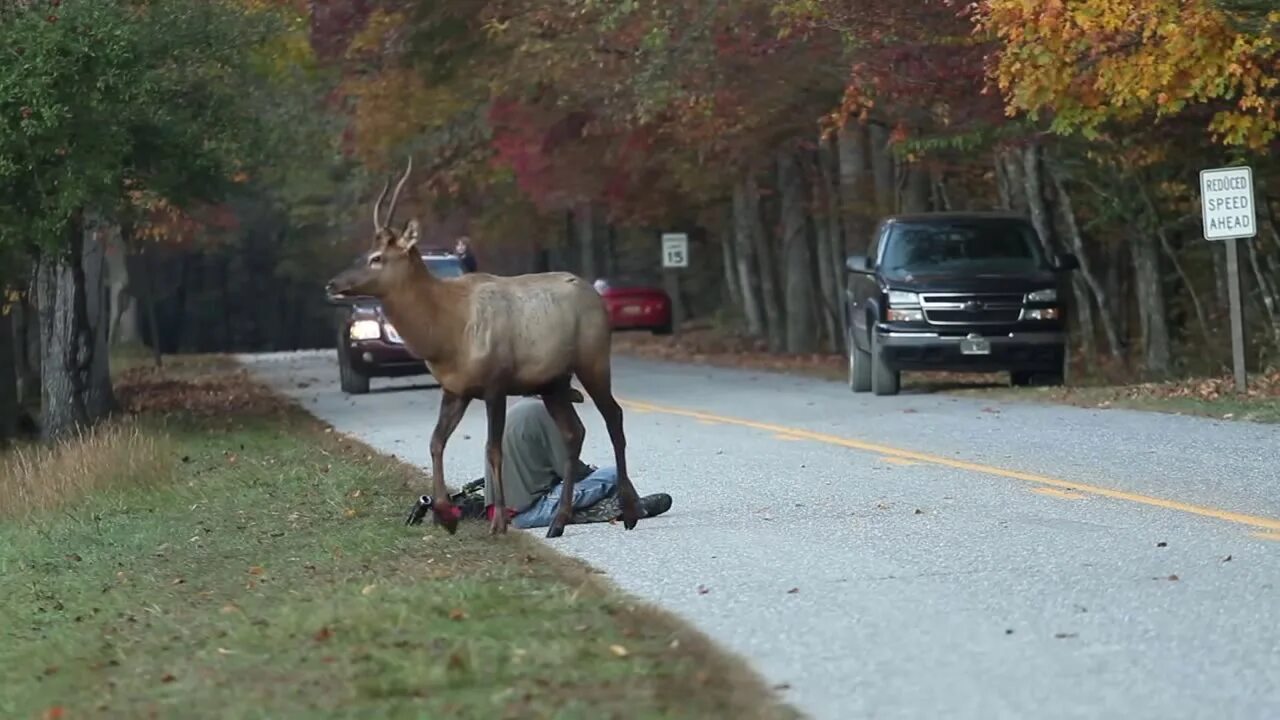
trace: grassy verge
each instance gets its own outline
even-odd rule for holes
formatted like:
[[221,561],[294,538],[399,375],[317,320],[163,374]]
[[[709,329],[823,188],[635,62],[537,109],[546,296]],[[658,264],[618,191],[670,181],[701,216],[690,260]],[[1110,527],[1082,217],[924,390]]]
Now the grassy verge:
[[[9,509],[0,527],[0,718],[146,717],[681,718],[793,718],[753,674],[668,617],[619,596],[586,568],[557,556],[521,534],[492,539],[480,524],[464,524],[456,537],[431,527],[407,528],[401,523],[416,471],[335,434],[241,375],[212,363],[184,367],[171,361],[163,374],[137,367],[120,382],[121,398],[137,415],[86,444],[70,445],[56,453],[0,456],[0,464],[15,478],[45,477],[66,462],[93,478],[119,465],[118,450],[145,469],[133,484],[119,472],[108,482],[78,481],[31,500],[29,494],[0,496]],[[93,447],[112,451],[90,464]]]
[[[1054,403],[1091,408],[1119,408],[1267,423],[1280,423],[1280,369],[1250,377],[1250,391],[1244,395],[1234,394],[1230,378],[1196,378],[1160,383],[1124,385],[1088,383],[1058,388],[1009,388],[1007,374],[979,375],[956,373],[906,373],[903,379],[904,391],[919,393],[945,393],[1001,401]],[[654,337],[636,333],[620,334],[614,344],[619,354],[678,362],[796,374],[844,383],[847,370],[845,357],[824,353],[792,355],[769,353],[758,340],[736,337],[711,328],[699,328],[670,337]]]

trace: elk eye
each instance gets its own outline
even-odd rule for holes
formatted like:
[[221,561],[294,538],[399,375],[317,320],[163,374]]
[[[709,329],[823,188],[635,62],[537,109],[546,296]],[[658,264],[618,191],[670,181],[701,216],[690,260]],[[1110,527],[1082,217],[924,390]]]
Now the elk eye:
[[368,260],[368,266],[373,267],[380,265],[382,261],[382,254],[378,253],[370,256]]

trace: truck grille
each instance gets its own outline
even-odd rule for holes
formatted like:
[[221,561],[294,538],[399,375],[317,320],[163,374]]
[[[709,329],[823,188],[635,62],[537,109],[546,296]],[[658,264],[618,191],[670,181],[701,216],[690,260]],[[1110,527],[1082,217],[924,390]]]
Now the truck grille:
[[1022,294],[921,294],[921,303],[926,321],[933,324],[947,325],[972,324],[1007,324],[1017,322],[1021,314],[1023,299]]

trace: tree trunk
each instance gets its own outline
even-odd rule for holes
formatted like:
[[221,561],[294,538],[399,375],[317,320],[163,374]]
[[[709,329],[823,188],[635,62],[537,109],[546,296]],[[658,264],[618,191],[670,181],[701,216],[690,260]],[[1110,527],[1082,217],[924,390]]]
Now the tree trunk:
[[23,409],[38,410],[41,394],[40,371],[41,366],[39,324],[35,305],[32,301],[36,291],[35,274],[32,273],[22,299],[13,310],[15,361],[16,366],[18,401]]
[[733,235],[733,208],[729,207],[728,220],[725,226],[725,231],[720,234],[720,242],[722,253],[722,270],[729,303],[736,311],[741,312],[744,304],[740,281],[738,275],[738,266]]
[[1139,319],[1144,345],[1144,360],[1147,371],[1156,377],[1165,375],[1170,371],[1171,352],[1167,321],[1167,314],[1159,264],[1160,250],[1158,241],[1151,232],[1136,232],[1130,242],[1135,278],[1135,285]]
[[[1109,301],[1107,293],[1092,270],[1074,209],[1073,203],[1060,173],[1052,163],[1046,163],[1048,174],[1055,190],[1065,227],[1067,239],[1080,263],[1080,269],[1074,279],[1075,283],[1083,282],[1091,293],[1096,303],[1108,346],[1111,357],[1120,357],[1123,352],[1123,346],[1114,321],[1114,308]],[[1077,304],[1089,305],[1087,296],[1080,298],[1084,293],[1077,289]]]
[[113,346],[131,345],[139,342],[138,305],[135,292],[130,284],[127,259],[128,255],[124,239],[125,233],[123,228],[112,228],[106,240],[106,272],[109,291],[109,310],[111,321],[108,336],[109,343]]
[[[14,313],[0,307],[0,448],[15,435],[20,408],[17,383],[18,379],[16,363],[16,335],[13,323]],[[1,306],[4,299],[0,299]]]
[[868,246],[876,215],[874,204],[874,182],[869,166],[868,130],[864,124],[851,118],[841,127],[838,137],[839,184],[841,207],[840,213],[845,239],[835,247],[839,253],[837,261],[843,283],[844,257],[846,253],[863,253]]
[[931,179],[931,171],[921,162],[902,162],[902,170],[904,177],[904,187],[900,206],[903,213],[919,213],[926,212],[930,209]]
[[152,259],[150,250],[144,249],[140,254],[139,259],[144,269],[142,273],[142,284],[152,351],[154,366],[160,369],[163,365],[163,353],[160,339],[157,306],[158,302],[156,290],[155,273],[155,264]]
[[893,158],[888,145],[889,131],[885,126],[872,123],[868,129],[870,158],[873,178],[874,194],[878,215],[893,214],[896,189]]
[[812,353],[816,347],[811,267],[812,261],[806,227],[805,201],[803,180],[794,152],[789,148],[784,148],[777,155],[778,184],[781,201],[781,219],[782,245],[785,262],[786,351],[792,353]]
[[89,374],[85,400],[87,413],[92,423],[116,411],[116,402],[112,389],[110,372],[109,333],[111,319],[109,299],[110,289],[106,281],[107,263],[107,236],[112,233],[118,234],[118,228],[95,217],[86,224],[81,264],[86,323],[92,348],[89,352]]
[[831,352],[843,352],[844,329],[840,311],[843,289],[841,267],[836,246],[841,243],[840,200],[832,167],[835,158],[830,144],[820,139],[816,156],[817,171],[813,183],[815,199],[821,199],[820,212],[814,216],[817,242],[816,247],[817,256],[816,269],[819,279],[820,307]]
[[747,178],[747,194],[755,211],[749,219],[751,224],[757,259],[757,266],[761,284],[761,294],[765,313],[768,342],[770,351],[780,353],[786,346],[786,322],[779,296],[776,270],[775,253],[770,241],[770,237],[762,220],[762,209],[759,202],[759,191],[754,174],[749,174]]
[[756,237],[759,233],[759,211],[756,190],[748,172],[734,184],[732,204],[733,204],[735,254],[742,297],[742,305],[748,333],[755,337],[762,337],[765,333],[763,311],[761,307],[761,279],[758,272],[757,243]]
[[83,368],[85,335],[82,331],[85,317],[78,311],[84,303],[77,303],[77,286],[71,264],[79,259],[76,252],[75,260],[62,256],[46,256],[39,261],[37,289],[37,304],[39,308],[43,365],[41,374],[42,396],[41,435],[47,442],[60,439],[87,425],[89,420],[85,402],[87,375]]

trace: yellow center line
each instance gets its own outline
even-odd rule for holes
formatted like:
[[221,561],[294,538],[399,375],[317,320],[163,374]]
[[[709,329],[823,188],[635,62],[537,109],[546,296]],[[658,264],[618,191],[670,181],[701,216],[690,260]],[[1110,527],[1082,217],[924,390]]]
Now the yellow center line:
[[829,434],[693,410],[619,398],[619,402],[627,408],[639,412],[651,412],[750,428],[798,439],[803,439],[877,454],[888,457],[980,473],[1058,489],[1073,493],[1081,493],[1191,514],[1273,532],[1280,538],[1280,520],[1266,517],[1236,512],[1099,486],[1074,482],[1042,475],[947,458]]
[[891,464],[902,466],[914,466],[919,464],[918,462],[897,457],[888,456],[879,458],[882,461]]
[[1062,499],[1082,499],[1087,496],[1081,494],[1052,487],[1042,487],[1038,488],[1034,488],[1033,492]]

